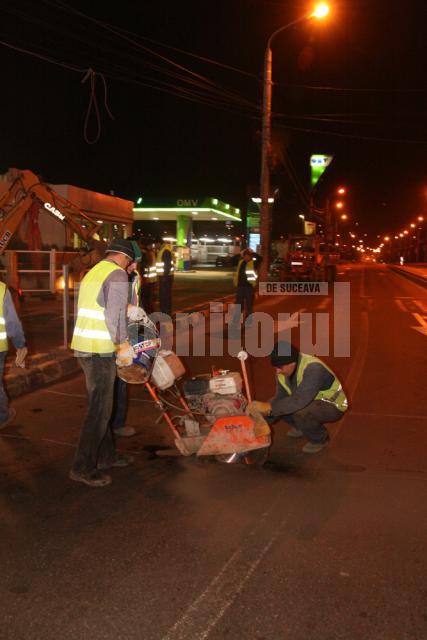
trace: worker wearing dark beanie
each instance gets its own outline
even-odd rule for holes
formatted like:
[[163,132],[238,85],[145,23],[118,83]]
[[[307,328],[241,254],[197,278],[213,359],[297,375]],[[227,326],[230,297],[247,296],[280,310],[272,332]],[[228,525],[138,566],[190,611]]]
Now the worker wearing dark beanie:
[[316,453],[322,450],[329,442],[329,435],[323,423],[334,422],[342,417],[347,408],[347,400],[341,385],[338,379],[330,368],[316,357],[302,353],[291,343],[284,341],[279,341],[275,345],[270,355],[271,365],[275,368],[277,376],[277,387],[275,397],[268,402],[253,401],[249,406],[249,411],[261,413],[269,417],[269,423],[281,418],[291,426],[287,436],[294,438],[300,438],[305,437],[308,441],[303,448],[304,453]]
[[284,341],[278,341],[275,345],[270,355],[270,361],[273,367],[280,367],[280,366],[298,362],[299,354],[299,350],[295,346],[288,342]]

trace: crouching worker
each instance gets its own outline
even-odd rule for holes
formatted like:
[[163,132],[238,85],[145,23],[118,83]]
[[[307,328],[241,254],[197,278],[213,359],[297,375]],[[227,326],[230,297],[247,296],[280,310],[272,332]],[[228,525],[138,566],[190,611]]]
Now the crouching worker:
[[281,418],[291,426],[287,436],[295,438],[305,437],[308,441],[302,449],[305,453],[316,453],[322,450],[329,442],[329,436],[324,423],[335,422],[341,419],[348,406],[347,399],[343,391],[341,384],[333,372],[319,359],[313,356],[304,354],[288,342],[280,341],[275,346],[270,356],[271,365],[275,368],[277,377],[277,389],[275,397],[269,402],[261,402],[255,401],[251,403],[250,409],[257,411],[268,417],[269,423]]

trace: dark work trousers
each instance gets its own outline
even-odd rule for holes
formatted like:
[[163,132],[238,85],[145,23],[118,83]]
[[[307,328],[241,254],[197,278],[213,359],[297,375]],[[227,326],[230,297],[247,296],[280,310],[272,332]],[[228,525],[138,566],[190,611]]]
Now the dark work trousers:
[[235,301],[236,305],[240,305],[240,310],[239,307],[236,311],[236,320],[238,320],[241,312],[246,312],[246,317],[252,314],[253,308],[254,288],[249,284],[246,285],[238,286],[236,292],[236,297]]
[[152,282],[148,283],[143,281],[141,292],[141,306],[149,316],[153,311],[153,287],[155,286]]
[[309,442],[317,444],[326,442],[330,437],[323,423],[335,422],[342,418],[345,413],[338,409],[335,405],[329,402],[320,400],[315,400],[302,409],[290,415],[284,415],[280,416],[283,420],[302,432]]
[[7,355],[7,351],[3,351],[5,352],[0,352],[0,424],[4,422],[8,419],[9,413],[9,405],[7,396],[4,389],[3,377],[4,373],[5,360]]
[[172,309],[172,292],[173,276],[159,276],[159,308],[160,312],[166,314],[170,316]]
[[127,383],[120,378],[116,377],[114,389],[113,407],[111,421],[111,427],[114,434],[114,430],[125,426],[128,406],[128,396]]
[[88,410],[82,426],[80,438],[73,465],[73,471],[79,474],[89,474],[95,470],[98,464],[109,464],[115,459],[114,443],[110,423],[113,401],[113,394],[116,371],[115,358],[113,354],[105,356],[95,354],[91,356],[77,358],[85,374],[88,399]]

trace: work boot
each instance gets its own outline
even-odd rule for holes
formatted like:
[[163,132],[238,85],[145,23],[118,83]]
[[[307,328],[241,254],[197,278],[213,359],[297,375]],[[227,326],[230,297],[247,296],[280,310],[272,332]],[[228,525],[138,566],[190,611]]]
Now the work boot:
[[302,431],[293,427],[287,432],[287,436],[291,438],[300,438],[304,435]]
[[314,454],[318,452],[319,452],[329,444],[329,438],[328,440],[322,443],[314,443],[308,442],[302,449],[303,453]]
[[111,484],[112,480],[110,476],[106,474],[104,474],[97,470],[95,470],[87,474],[80,474],[71,469],[69,474],[69,478],[77,482],[81,482],[91,487],[102,487]]
[[0,429],[2,429],[9,425],[15,418],[16,416],[16,410],[13,408],[9,408],[7,417],[6,418],[0,425]]
[[113,433],[117,436],[122,437],[130,437],[136,434],[136,429],[132,427],[127,426],[123,426],[123,427],[113,429]]
[[124,453],[117,453],[111,463],[100,463],[97,465],[98,469],[105,470],[114,467],[126,467],[134,462],[134,457],[128,454]]

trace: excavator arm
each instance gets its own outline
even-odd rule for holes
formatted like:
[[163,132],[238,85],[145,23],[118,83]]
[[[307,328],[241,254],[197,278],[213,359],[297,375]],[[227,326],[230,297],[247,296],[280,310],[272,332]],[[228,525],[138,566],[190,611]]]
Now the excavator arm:
[[10,187],[0,199],[0,256],[6,249],[9,242],[21,223],[28,210],[34,201],[63,223],[68,225],[78,236],[90,245],[101,244],[94,241],[93,236],[101,227],[83,213],[80,209],[64,198],[30,171],[25,170],[18,172]]

